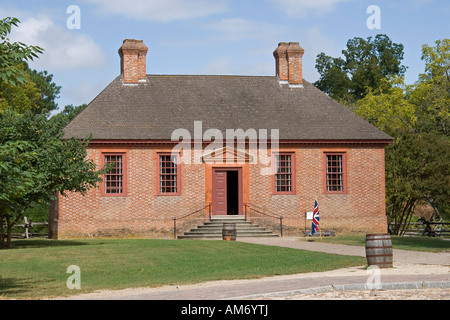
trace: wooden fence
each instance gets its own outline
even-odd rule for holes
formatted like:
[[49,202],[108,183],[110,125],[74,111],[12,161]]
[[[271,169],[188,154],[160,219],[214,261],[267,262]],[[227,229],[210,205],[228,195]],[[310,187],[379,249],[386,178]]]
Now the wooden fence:
[[[427,221],[423,222],[413,222],[409,224],[408,229],[405,230],[404,235],[413,236],[429,236],[433,237],[440,236],[450,236],[450,223],[440,222],[432,222]],[[394,226],[394,224],[392,223],[389,225]]]
[[[34,237],[48,237],[48,222],[32,222],[31,218],[28,222],[28,218],[24,216],[24,224],[14,225],[13,228],[23,228],[24,232],[19,233],[15,232],[13,232],[11,236],[14,238],[28,239]],[[45,233],[39,232],[33,232],[33,227],[39,226],[43,226],[41,225],[47,226],[47,232]]]

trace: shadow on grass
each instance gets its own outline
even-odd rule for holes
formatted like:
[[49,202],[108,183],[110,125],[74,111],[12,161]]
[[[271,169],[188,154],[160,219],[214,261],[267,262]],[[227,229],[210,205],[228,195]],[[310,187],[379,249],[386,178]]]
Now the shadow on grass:
[[31,277],[15,277],[17,278],[9,277],[4,278],[0,276],[0,301],[6,299],[6,300],[11,299],[15,300],[18,299],[32,299],[41,298],[45,296],[47,291],[50,292],[56,288],[60,287],[59,282],[56,282],[56,280],[47,278]]
[[71,240],[61,240],[41,239],[30,239],[26,240],[13,240],[12,243],[12,249],[33,248],[59,247],[60,246],[71,246],[88,245],[89,243],[87,242]]
[[13,298],[17,296],[18,294],[22,294],[30,290],[30,288],[33,284],[33,283],[32,279],[22,278],[23,279],[13,278],[4,278],[0,277],[0,297],[7,298]]

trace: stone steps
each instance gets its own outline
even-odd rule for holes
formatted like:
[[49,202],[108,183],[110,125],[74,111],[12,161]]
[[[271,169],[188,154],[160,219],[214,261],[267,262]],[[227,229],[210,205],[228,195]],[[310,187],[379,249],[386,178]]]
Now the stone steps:
[[245,220],[245,218],[241,216],[213,216],[210,221],[205,222],[204,224],[200,225],[193,229],[183,235],[178,236],[178,239],[222,239],[222,235],[223,223],[232,222],[236,224],[236,237],[277,237],[279,236],[264,228]]

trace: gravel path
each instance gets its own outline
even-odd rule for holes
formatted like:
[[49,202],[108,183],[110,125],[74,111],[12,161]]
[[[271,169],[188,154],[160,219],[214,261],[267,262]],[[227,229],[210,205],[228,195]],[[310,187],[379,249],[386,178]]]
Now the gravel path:
[[[298,249],[336,254],[361,256],[365,257],[365,246],[356,246],[336,244],[325,243],[318,241],[310,242],[306,240],[300,240],[294,237],[284,237],[282,238],[272,238],[268,239],[262,238],[243,238],[238,241],[241,241],[251,243],[277,246],[288,247]],[[407,250],[393,249],[394,264],[415,264],[438,265],[450,265],[450,240],[449,243],[449,251],[441,253],[423,252]]]

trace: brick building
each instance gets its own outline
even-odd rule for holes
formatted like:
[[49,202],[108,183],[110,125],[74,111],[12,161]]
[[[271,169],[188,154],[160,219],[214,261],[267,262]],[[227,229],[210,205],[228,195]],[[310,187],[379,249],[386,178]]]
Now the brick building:
[[318,199],[322,229],[340,232],[386,232],[384,165],[384,147],[391,141],[390,137],[354,114],[302,78],[302,49],[297,42],[280,43],[274,52],[276,76],[160,75],[147,74],[146,65],[147,48],[142,41],[126,39],[119,50],[121,75],[112,81],[65,129],[66,137],[85,138],[92,134],[87,154],[100,166],[111,162],[114,167],[97,189],[93,189],[85,197],[75,193],[58,199],[58,237],[112,235],[129,235],[163,237],[172,235],[175,217],[179,233],[204,220],[225,215],[243,216],[278,229],[278,217],[283,217],[284,233],[297,234],[311,226],[304,213],[313,210],[314,200]]

